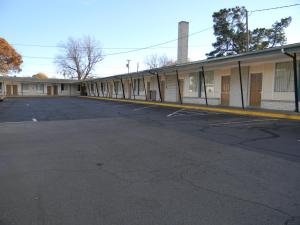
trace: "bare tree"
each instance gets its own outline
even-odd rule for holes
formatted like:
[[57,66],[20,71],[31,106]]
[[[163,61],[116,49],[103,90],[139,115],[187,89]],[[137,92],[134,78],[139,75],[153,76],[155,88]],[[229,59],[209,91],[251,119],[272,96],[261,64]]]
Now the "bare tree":
[[151,55],[146,57],[145,62],[145,63],[148,67],[150,69],[161,67],[173,65],[176,63],[175,61],[169,58],[165,55],[159,56],[157,54],[153,54]]
[[95,68],[96,64],[103,60],[104,58],[100,44],[92,38],[88,36],[81,39],[77,39],[69,38],[67,42],[60,45],[62,50],[61,54],[57,56],[54,62],[57,66],[59,71],[64,74],[64,76],[74,77],[79,80],[83,80],[87,78]]

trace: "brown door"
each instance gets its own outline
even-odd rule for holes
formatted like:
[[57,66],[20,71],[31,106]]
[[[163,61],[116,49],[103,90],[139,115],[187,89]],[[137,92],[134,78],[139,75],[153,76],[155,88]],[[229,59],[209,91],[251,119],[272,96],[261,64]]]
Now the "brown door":
[[131,99],[132,87],[131,89],[131,84],[128,80],[128,98]]
[[6,85],[6,94],[7,96],[11,96],[12,95],[11,90],[11,85]]
[[18,86],[17,85],[13,85],[13,95],[16,96],[18,95]]
[[164,80],[160,82],[160,88],[162,101],[165,101],[165,81]]
[[223,105],[227,105],[225,106],[229,105],[230,86],[230,76],[222,76],[221,85],[221,104]]
[[250,106],[259,107],[261,106],[261,100],[262,82],[262,75],[261,73],[257,73],[255,74],[251,74],[251,78],[250,93]]
[[47,95],[52,95],[52,87],[51,86],[47,86]]
[[53,87],[53,93],[54,95],[58,95],[58,87],[59,86],[55,85]]

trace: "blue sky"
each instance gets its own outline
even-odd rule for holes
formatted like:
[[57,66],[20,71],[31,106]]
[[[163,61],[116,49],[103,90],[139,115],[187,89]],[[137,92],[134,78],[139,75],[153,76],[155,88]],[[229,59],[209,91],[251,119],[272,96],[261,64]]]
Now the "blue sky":
[[[53,58],[59,53],[58,48],[52,47],[44,47],[22,46],[24,44],[55,46],[60,43],[66,41],[69,37],[80,38],[85,35],[90,35],[100,42],[104,50],[104,55],[125,50],[121,48],[139,48],[163,42],[177,38],[177,32],[178,22],[182,20],[189,21],[190,25],[190,34],[212,26],[212,13],[222,8],[227,8],[237,6],[245,6],[248,10],[252,10],[300,3],[300,0],[292,0],[238,1],[222,1],[212,0],[208,1],[190,0],[181,1],[163,0],[142,1],[132,0],[124,1],[112,0],[108,1],[92,0],[29,0],[25,1],[15,0],[0,0],[0,35],[13,45],[17,51],[23,55],[22,72],[17,76],[30,76],[38,72],[43,72],[52,77],[60,77],[53,62]],[[177,55],[177,41],[159,47],[142,51],[106,57],[97,67],[94,73],[102,76],[126,73],[126,60],[131,59],[131,70],[136,70],[136,64],[140,63],[140,69],[145,68],[144,64],[145,58],[151,54],[166,55],[175,60]],[[250,29],[258,27],[270,27],[275,21],[288,16],[292,16],[293,20],[290,26],[286,31],[288,43],[300,42],[300,6],[269,11],[252,13],[249,18],[249,25]],[[210,30],[191,36],[189,40],[189,59],[194,60],[204,59],[206,53],[212,50],[211,44],[215,41],[212,28]],[[49,57],[50,59],[27,58],[26,56],[41,57]]]

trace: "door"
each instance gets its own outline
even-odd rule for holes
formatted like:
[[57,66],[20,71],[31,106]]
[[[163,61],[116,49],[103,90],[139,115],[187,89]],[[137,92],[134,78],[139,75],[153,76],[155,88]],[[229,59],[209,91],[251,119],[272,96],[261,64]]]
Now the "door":
[[58,87],[59,86],[55,85],[53,87],[53,93],[54,95],[58,95]]
[[130,81],[127,82],[128,86],[128,90],[127,88],[128,92],[128,98],[131,99],[132,90]]
[[164,102],[165,100],[165,82],[163,79],[160,83],[160,88],[162,101]]
[[18,95],[18,86],[16,85],[12,85],[13,87],[13,95],[16,96]]
[[150,97],[150,82],[147,82],[147,91],[146,89],[147,93],[147,98],[149,101]]
[[11,90],[11,85],[6,85],[6,94],[7,96],[11,96],[12,95]]
[[221,85],[221,104],[227,106],[229,105],[230,87],[230,76],[222,76]]
[[261,100],[262,82],[262,75],[261,73],[257,73],[255,74],[251,74],[250,94],[250,106],[259,107],[261,106]]
[[47,86],[47,95],[50,95],[48,96],[52,95],[52,87],[51,86]]

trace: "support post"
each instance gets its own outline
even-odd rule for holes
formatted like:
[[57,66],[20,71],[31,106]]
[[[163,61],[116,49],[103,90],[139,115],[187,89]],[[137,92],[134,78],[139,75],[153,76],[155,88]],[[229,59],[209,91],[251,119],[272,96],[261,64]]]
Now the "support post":
[[142,76],[144,88],[145,98],[145,100],[149,100],[147,98],[147,94],[145,82],[144,75]]
[[135,101],[135,96],[134,85],[132,77],[131,78],[131,85],[132,91],[134,98]]
[[204,87],[205,98],[206,106],[208,106],[207,91],[206,87],[206,83],[205,76],[204,68],[202,65],[202,75]]
[[242,107],[244,110],[244,98],[243,93],[242,78],[241,67],[241,63],[242,62],[238,61],[239,73],[240,85],[241,95]]
[[122,78],[120,78],[121,82],[123,95],[123,99],[125,99],[125,95],[124,86]]
[[181,94],[180,83],[179,79],[178,70],[176,70],[176,74],[178,89],[178,91],[180,104],[182,104],[182,98]]
[[294,81],[295,97],[295,111],[298,112],[299,112],[299,102],[298,95],[299,97],[298,92],[298,86],[297,71],[297,58],[296,53],[294,53],[293,57],[293,61],[294,77]]
[[159,91],[160,101],[163,102],[162,95],[161,94],[160,81],[158,72],[156,72],[157,79],[158,89]]

